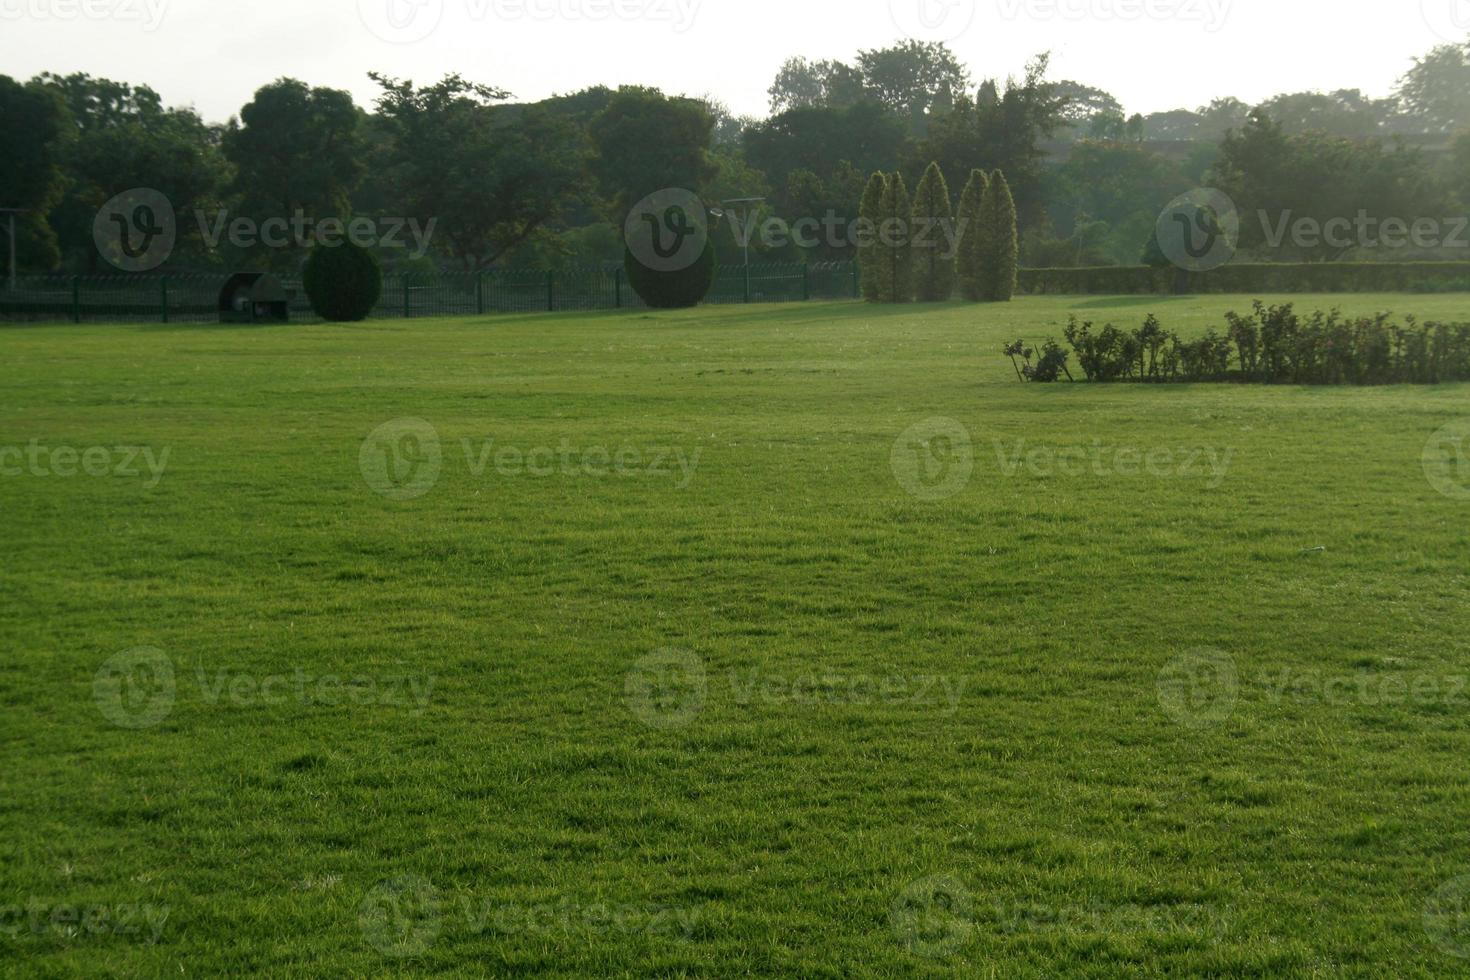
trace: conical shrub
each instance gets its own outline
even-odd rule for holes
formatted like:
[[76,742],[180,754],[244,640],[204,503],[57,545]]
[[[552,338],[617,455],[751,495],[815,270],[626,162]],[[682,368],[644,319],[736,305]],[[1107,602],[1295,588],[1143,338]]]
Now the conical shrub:
[[913,255],[910,224],[912,213],[912,202],[901,173],[894,172],[887,180],[882,200],[881,212],[882,218],[879,229],[879,248],[883,261],[883,281],[881,289],[882,302],[895,303],[910,303],[913,298]]
[[981,210],[983,198],[990,182],[983,170],[973,169],[961,196],[956,219],[959,236],[959,244],[955,260],[956,277],[962,298],[974,302],[981,301],[984,297],[983,274],[984,250],[984,227]]
[[954,290],[955,272],[954,256],[949,253],[950,239],[947,233],[953,222],[948,185],[937,162],[931,162],[915,191],[911,223],[915,295],[920,302],[942,302],[950,299]]
[[882,222],[881,208],[887,180],[882,173],[874,173],[866,185],[859,208],[860,217],[870,232],[858,236],[858,253],[860,288],[863,299],[869,302],[881,302],[883,276],[883,258],[878,241],[878,230]]
[[997,169],[991,176],[981,204],[982,246],[982,299],[992,302],[1007,302],[1012,299],[1017,285],[1019,249],[1016,210],[1013,198],[1003,173]]

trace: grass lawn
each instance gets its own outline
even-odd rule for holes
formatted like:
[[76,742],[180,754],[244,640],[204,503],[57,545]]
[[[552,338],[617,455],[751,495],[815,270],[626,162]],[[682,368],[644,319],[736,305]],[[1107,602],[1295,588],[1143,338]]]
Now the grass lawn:
[[[0,972],[52,976],[457,972],[492,976],[1447,975],[1470,962],[1470,471],[1437,466],[1436,430],[1470,416],[1470,388],[1020,385],[1000,347],[1057,334],[1069,311],[1134,327],[1148,311],[1193,334],[1251,298],[1023,299],[1005,307],[827,304],[279,327],[57,326],[0,328],[0,502],[6,545],[1,571]],[[1298,306],[1466,320],[1470,296],[1296,296]]]

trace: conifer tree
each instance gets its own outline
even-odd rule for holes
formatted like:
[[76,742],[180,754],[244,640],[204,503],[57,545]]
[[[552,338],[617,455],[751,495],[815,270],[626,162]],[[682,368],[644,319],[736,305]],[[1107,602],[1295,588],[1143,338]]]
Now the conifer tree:
[[950,299],[954,289],[955,269],[954,256],[949,254],[950,241],[947,232],[953,222],[948,186],[936,161],[927,168],[915,192],[911,228],[913,240],[915,294],[919,302],[942,302]]
[[861,200],[859,213],[866,226],[858,241],[858,255],[860,288],[863,299],[869,302],[879,302],[883,275],[883,255],[878,243],[877,231],[882,221],[881,208],[887,181],[883,173],[874,173],[867,184]]
[[990,177],[988,188],[981,205],[982,214],[984,265],[982,276],[984,299],[993,302],[1008,302],[1013,298],[1017,285],[1019,249],[1016,206],[1004,174],[997,169]]
[[887,180],[880,210],[882,219],[879,228],[879,249],[884,265],[880,301],[891,303],[907,303],[913,300],[913,254],[910,229],[912,202],[901,173],[895,172]]
[[956,276],[962,298],[974,302],[982,301],[984,295],[983,282],[984,228],[981,211],[982,201],[990,181],[982,170],[973,169],[961,196],[956,221],[960,240],[955,262]]

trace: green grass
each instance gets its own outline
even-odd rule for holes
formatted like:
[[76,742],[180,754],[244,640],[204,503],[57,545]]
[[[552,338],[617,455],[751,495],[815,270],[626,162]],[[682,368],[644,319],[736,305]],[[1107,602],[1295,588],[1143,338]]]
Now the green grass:
[[[0,446],[144,447],[169,454],[162,476],[2,476],[0,963],[6,973],[62,976],[454,972],[493,976],[1444,975],[1465,970],[1470,920],[1425,918],[1426,903],[1470,866],[1470,606],[1470,502],[1434,490],[1421,462],[1432,433],[1470,414],[1470,386],[1384,389],[1018,384],[1001,344],[1058,333],[1070,309],[1133,326],[1151,309],[1171,328],[1198,332],[1250,297],[1023,300],[1005,307],[876,308],[836,304],[279,327],[53,326],[0,329]],[[438,481],[417,500],[381,496],[362,473],[383,456],[363,439],[395,418],[427,420],[443,447]],[[907,492],[892,463],[901,433],[933,417],[959,421],[973,442],[972,475],[955,440],[895,454],[956,493]],[[1296,296],[1298,305],[1464,319],[1466,296]],[[175,671],[171,707],[144,674],[108,688],[110,657],[155,647]],[[1195,702],[1177,700],[1179,670],[1210,662],[1236,671],[1236,697],[1201,673]],[[567,473],[594,447],[640,454],[624,474]],[[651,655],[706,675],[675,675],[643,701]],[[691,477],[645,471],[664,448],[697,462]],[[156,704],[164,714],[152,727],[123,728],[108,719]],[[424,477],[423,444],[402,443],[402,480]],[[498,449],[540,452],[535,475]],[[1155,453],[1154,475],[1136,466],[1119,448]],[[350,698],[318,682],[365,678]],[[90,929],[65,921],[93,907]]]

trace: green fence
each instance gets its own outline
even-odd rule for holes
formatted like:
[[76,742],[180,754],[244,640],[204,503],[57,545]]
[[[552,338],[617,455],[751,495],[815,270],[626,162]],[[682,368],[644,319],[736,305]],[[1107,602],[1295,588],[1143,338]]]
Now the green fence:
[[[372,314],[375,319],[519,312],[552,312],[644,308],[619,267],[555,271],[514,270],[423,276],[386,276],[382,295]],[[218,295],[229,274],[222,273],[96,277],[20,277],[13,286],[0,279],[0,320],[203,323],[218,321]],[[708,303],[791,302],[815,299],[849,299],[858,297],[855,262],[771,263],[719,268]],[[293,320],[316,320],[299,281],[285,280]]]

